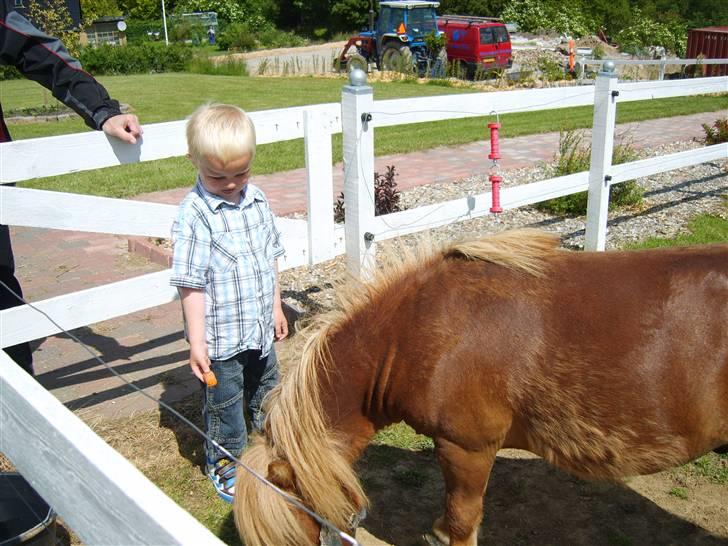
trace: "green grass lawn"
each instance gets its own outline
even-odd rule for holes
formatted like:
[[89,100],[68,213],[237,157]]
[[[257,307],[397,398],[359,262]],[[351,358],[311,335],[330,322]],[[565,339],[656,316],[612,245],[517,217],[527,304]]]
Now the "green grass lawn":
[[[728,218],[710,215],[701,215],[694,218],[687,226],[688,231],[685,233],[673,238],[649,238],[641,242],[629,246],[630,249],[640,249],[695,245],[717,243],[728,243]],[[723,198],[726,211],[728,213],[728,192]]]
[[[211,101],[234,103],[250,111],[339,101],[345,78],[259,78],[189,74],[156,74],[148,75],[104,77],[99,79],[119,101],[131,105],[143,124],[184,119],[201,103]],[[183,158],[169,159],[40,179],[23,183],[25,187],[117,197],[129,197],[143,193],[191,185],[194,171]],[[403,153],[482,140],[486,135],[486,117],[377,128],[375,155]],[[507,114],[500,117],[503,137],[591,127],[592,107],[579,107],[536,112]],[[717,119],[728,109],[728,95],[699,97],[685,97],[628,103],[619,106],[617,122],[622,123],[715,110]],[[297,140],[259,146],[254,173],[264,174],[304,167],[303,140]],[[477,92],[477,89],[418,84],[403,82],[373,82],[375,99],[385,99]],[[43,105],[49,96],[36,84],[26,80],[1,82],[3,107],[7,111]],[[59,122],[43,123],[10,123],[10,130],[16,140],[85,131],[85,125],[77,119]],[[341,135],[334,135],[334,162],[342,161]]]

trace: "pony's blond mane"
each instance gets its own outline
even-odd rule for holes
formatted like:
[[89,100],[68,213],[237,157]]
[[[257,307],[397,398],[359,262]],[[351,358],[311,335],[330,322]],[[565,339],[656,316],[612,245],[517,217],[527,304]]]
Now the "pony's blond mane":
[[[325,422],[319,392],[320,374],[326,374],[331,364],[327,332],[331,322],[323,320],[308,329],[310,336],[304,348],[301,363],[288,371],[279,385],[271,392],[266,400],[267,415],[265,424],[266,436],[256,438],[252,446],[243,454],[242,461],[265,477],[270,463],[282,459],[290,464],[295,474],[295,484],[300,494],[299,500],[307,507],[341,529],[347,529],[353,515],[367,505],[367,499],[351,464],[345,456],[346,447]],[[246,475],[240,474],[236,484],[235,507],[236,523],[248,546],[267,546],[273,544],[284,546],[298,546],[311,543],[284,499],[269,487]]]
[[318,316],[313,326],[319,329],[337,329],[360,309],[375,302],[404,279],[410,278],[415,271],[432,270],[434,265],[445,260],[460,260],[481,261],[539,277],[545,276],[547,267],[547,258],[557,252],[560,242],[559,236],[534,229],[520,229],[507,231],[476,239],[460,241],[443,246],[438,246],[427,240],[411,248],[400,246],[390,249],[379,255],[380,267],[375,271],[371,280],[365,283],[352,278],[346,280],[336,287],[339,309],[328,313],[319,320]]
[[[541,276],[546,268],[544,258],[555,251],[559,238],[533,229],[507,232],[481,239],[456,243],[438,250],[420,247],[408,252],[406,258],[386,258],[386,264],[369,284],[352,281],[336,287],[340,308],[315,319],[305,332],[309,336],[304,348],[300,364],[291,368],[267,398],[266,437],[257,437],[242,458],[243,462],[265,476],[270,463],[278,459],[288,462],[294,470],[296,483],[303,504],[341,529],[347,528],[351,516],[367,503],[365,494],[346,456],[346,446],[330,429],[324,419],[319,390],[320,374],[327,374],[332,364],[328,340],[335,331],[343,327],[358,310],[377,301],[386,291],[418,268],[428,269],[438,261],[453,259],[479,260]],[[285,500],[269,487],[241,471],[236,484],[235,507],[236,523],[248,546],[297,546],[310,543]]]
[[515,270],[520,270],[535,276],[541,276],[545,274],[546,263],[544,258],[554,253],[558,246],[560,241],[557,235],[552,234],[533,229],[522,229],[518,230],[508,231],[489,237],[456,243],[446,250],[445,255],[451,257],[460,256],[468,259],[484,261]]

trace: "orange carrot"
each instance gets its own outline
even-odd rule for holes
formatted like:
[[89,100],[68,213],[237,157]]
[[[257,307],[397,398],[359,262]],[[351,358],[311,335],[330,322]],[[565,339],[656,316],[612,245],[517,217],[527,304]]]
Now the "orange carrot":
[[210,387],[215,387],[217,384],[217,380],[215,375],[211,370],[203,374],[203,377],[207,386]]

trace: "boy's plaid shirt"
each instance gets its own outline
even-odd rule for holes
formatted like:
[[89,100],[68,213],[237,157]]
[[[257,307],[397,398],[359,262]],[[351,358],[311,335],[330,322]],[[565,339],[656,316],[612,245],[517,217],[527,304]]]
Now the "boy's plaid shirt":
[[272,212],[262,191],[251,184],[247,185],[243,199],[239,205],[232,204],[206,191],[198,177],[196,186],[182,202],[172,232],[174,251],[170,285],[205,290],[205,323],[209,357],[216,360],[229,358],[245,350],[260,349],[265,356],[271,350],[274,332],[273,301],[275,285],[275,259],[284,253],[279,232],[275,226]]

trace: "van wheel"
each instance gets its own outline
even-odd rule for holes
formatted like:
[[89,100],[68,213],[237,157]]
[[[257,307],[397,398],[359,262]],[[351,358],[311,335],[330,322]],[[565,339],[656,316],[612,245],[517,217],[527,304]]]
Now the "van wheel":
[[410,49],[405,46],[390,43],[385,46],[381,56],[380,65],[382,71],[395,71],[403,73],[412,73],[414,69],[412,53]]

